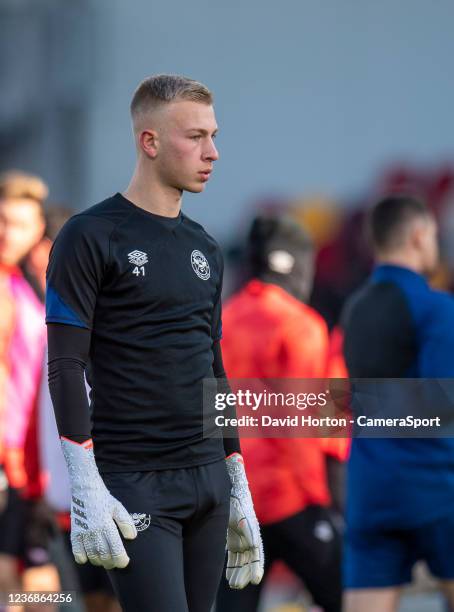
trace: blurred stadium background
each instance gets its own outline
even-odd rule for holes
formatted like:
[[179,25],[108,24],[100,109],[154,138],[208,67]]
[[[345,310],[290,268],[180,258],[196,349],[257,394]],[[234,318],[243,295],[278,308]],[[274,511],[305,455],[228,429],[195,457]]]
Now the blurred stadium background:
[[[452,76],[454,5],[450,0],[315,1],[307,0],[264,3],[258,0],[228,3],[137,0],[128,3],[120,0],[0,0],[0,170],[16,168],[40,175],[50,185],[50,200],[82,209],[125,187],[135,162],[128,112],[131,91],[144,76],[159,72],[183,73],[206,83],[214,92],[220,133],[217,141],[221,157],[209,186],[203,196],[185,196],[184,209],[219,239],[227,255],[226,296],[239,284],[243,240],[250,220],[258,210],[288,210],[309,228],[319,251],[313,304],[333,327],[345,297],[363,280],[371,264],[363,239],[361,220],[372,199],[391,189],[412,189],[426,197],[440,221],[443,262],[436,282],[442,287],[452,289],[454,269],[454,143],[452,123],[454,88]],[[429,594],[404,601],[401,610],[441,610]],[[269,602],[280,593],[275,588]]]
[[215,93],[221,158],[210,186],[201,198],[186,196],[185,209],[226,244],[244,227],[260,202],[279,204],[323,201],[326,208],[342,217],[365,205],[377,192],[392,184],[416,183],[445,214],[453,177],[453,143],[451,127],[454,90],[450,76],[454,45],[450,30],[454,14],[453,2],[442,0],[432,3],[422,0],[343,2],[290,1],[266,5],[255,0],[220,7],[201,0],[192,3],[106,0],[81,0],[71,3],[49,0],[0,0],[0,30],[1,94],[0,103],[0,168],[18,167],[41,175],[50,184],[52,201],[66,201],[79,210],[126,184],[135,160],[127,110],[132,90],[145,75],[157,72],[183,73],[206,82]]

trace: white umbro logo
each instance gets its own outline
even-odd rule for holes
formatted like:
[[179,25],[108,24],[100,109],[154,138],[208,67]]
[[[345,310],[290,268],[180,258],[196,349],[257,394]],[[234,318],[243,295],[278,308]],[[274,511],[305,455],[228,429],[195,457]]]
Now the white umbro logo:
[[145,276],[145,269],[144,264],[148,263],[148,254],[139,250],[135,250],[127,254],[128,256],[129,262],[135,266],[132,272],[136,277],[141,276]]
[[206,280],[210,278],[210,268],[208,262],[206,258],[202,252],[198,250],[194,250],[191,254],[191,264],[193,269],[197,276],[203,280]]
[[128,256],[129,262],[137,266],[142,266],[146,263],[148,262],[148,258],[147,253],[137,250],[135,250],[129,253],[128,252]]

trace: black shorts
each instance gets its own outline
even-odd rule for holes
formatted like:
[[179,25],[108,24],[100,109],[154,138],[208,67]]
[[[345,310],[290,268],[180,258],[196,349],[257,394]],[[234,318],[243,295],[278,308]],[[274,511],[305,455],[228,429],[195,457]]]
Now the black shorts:
[[9,555],[22,561],[24,567],[38,567],[52,562],[49,550],[49,545],[56,532],[57,527],[50,519],[49,510],[45,509],[45,514],[38,505],[42,502],[24,499],[15,488],[9,487],[8,492],[8,499],[6,507],[0,515],[0,554]]
[[210,612],[222,574],[225,556],[225,549],[230,503],[230,481],[224,459],[210,464],[187,468],[125,473],[103,473],[102,477],[111,494],[119,500],[133,516],[138,532],[136,540],[123,540],[130,559],[129,565],[123,569],[115,569],[108,572],[124,612],[146,611],[151,612]]

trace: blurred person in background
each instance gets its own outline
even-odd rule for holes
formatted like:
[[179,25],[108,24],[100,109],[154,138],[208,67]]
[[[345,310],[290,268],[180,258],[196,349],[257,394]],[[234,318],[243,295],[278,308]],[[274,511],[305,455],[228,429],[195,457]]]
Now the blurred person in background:
[[65,205],[51,203],[47,204],[44,212],[45,224],[44,236],[30,249],[27,255],[21,262],[21,269],[25,278],[33,288],[37,296],[43,304],[45,302],[46,274],[50,251],[53,243],[60,229],[69,218],[75,214],[74,210]]
[[36,456],[36,429],[35,410],[40,384],[45,347],[44,308],[23,275],[19,266],[30,251],[41,241],[45,227],[43,203],[48,193],[47,187],[40,178],[12,170],[0,176],[0,275],[2,287],[2,301],[8,304],[1,322],[2,369],[1,408],[1,461],[8,484],[6,506],[0,517],[0,591],[16,591],[22,587],[29,590],[55,590],[58,586],[58,577],[50,563],[47,550],[42,544],[43,530],[51,529],[36,501],[40,497],[42,489],[41,475],[34,460]]
[[[326,324],[320,315],[306,304],[311,294],[314,270],[314,256],[312,244],[307,234],[293,221],[285,217],[260,216],[253,222],[249,236],[249,256],[253,278],[224,305],[222,347],[226,374],[230,379],[251,378],[271,379],[296,378],[325,378],[327,371],[329,339]],[[265,553],[265,573],[269,570],[274,561],[283,560],[303,582],[317,605],[327,612],[339,612],[341,608],[341,538],[337,520],[330,507],[332,502],[327,480],[326,452],[330,452],[328,439],[262,439],[242,438],[241,443],[257,515],[261,524]],[[261,586],[249,586],[243,591],[231,591],[221,584],[217,599],[217,612],[251,612],[258,609],[261,591]],[[344,459],[345,454],[336,443],[337,461]]]
[[[438,578],[450,604],[454,605],[454,450],[454,439],[353,438],[348,467],[345,558],[345,612],[396,612],[402,585],[411,581],[412,569],[416,561],[424,560],[434,576]],[[431,289],[426,279],[436,268],[438,261],[437,226],[433,216],[423,202],[413,197],[401,195],[386,197],[373,208],[370,219],[371,238],[375,253],[376,267],[368,281],[347,301],[342,318],[345,360],[351,378],[454,378],[454,298],[446,293]]]

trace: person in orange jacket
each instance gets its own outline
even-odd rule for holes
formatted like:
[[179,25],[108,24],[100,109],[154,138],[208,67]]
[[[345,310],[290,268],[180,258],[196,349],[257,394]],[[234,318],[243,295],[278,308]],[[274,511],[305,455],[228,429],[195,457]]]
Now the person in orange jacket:
[[[258,217],[253,223],[249,237],[249,254],[253,277],[224,307],[222,348],[227,376],[232,379],[249,378],[273,379],[296,378],[324,378],[327,374],[329,351],[329,337],[326,323],[316,311],[305,303],[310,296],[313,278],[313,247],[307,235],[295,222],[283,217]],[[332,502],[327,479],[326,452],[331,454],[329,441],[319,438],[300,438],[273,439],[243,438],[241,442],[257,516],[262,526],[266,572],[275,560],[282,560],[301,578],[316,604],[328,612],[339,612],[341,608],[341,538],[336,520],[330,507]],[[251,586],[240,592],[230,591],[221,585],[217,600],[217,612],[251,612],[259,607],[261,586]]]

